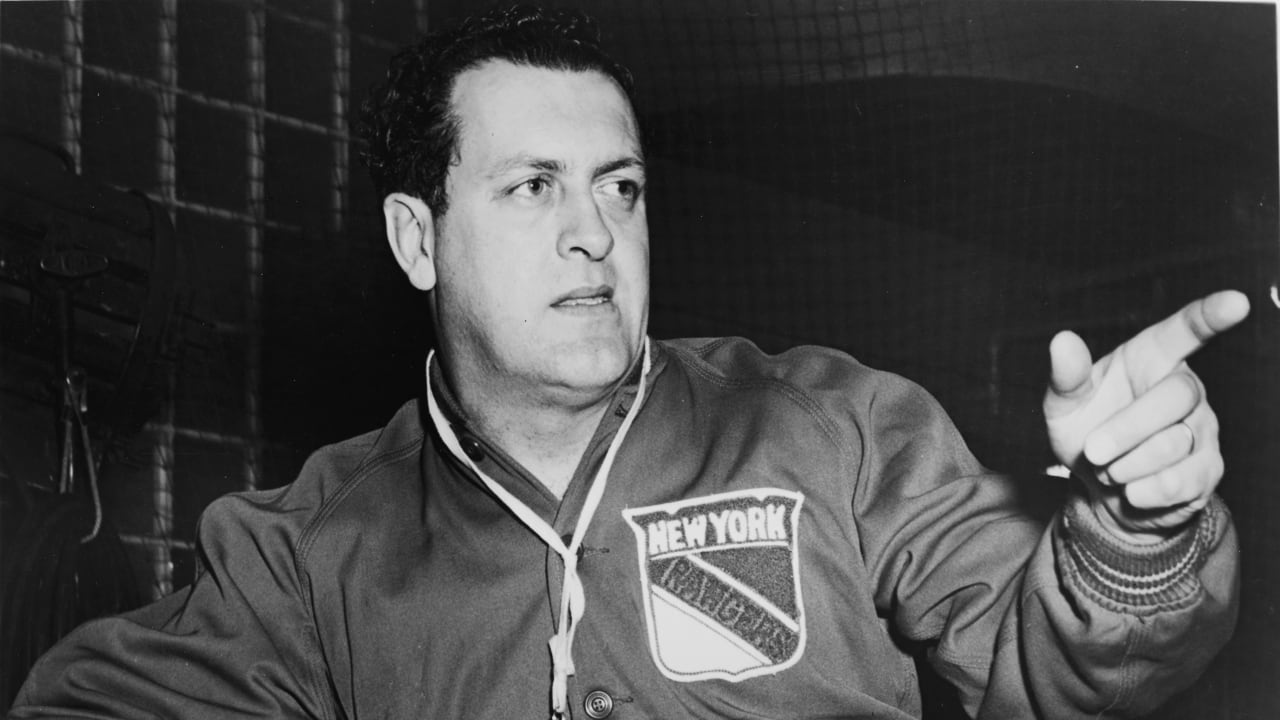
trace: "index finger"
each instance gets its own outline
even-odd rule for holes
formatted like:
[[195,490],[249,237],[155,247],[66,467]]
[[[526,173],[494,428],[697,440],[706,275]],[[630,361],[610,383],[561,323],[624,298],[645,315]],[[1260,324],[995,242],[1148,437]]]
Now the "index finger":
[[1137,350],[1145,354],[1153,349],[1168,367],[1154,368],[1157,376],[1163,376],[1200,348],[1214,336],[1232,327],[1244,319],[1249,311],[1249,301],[1243,293],[1233,290],[1227,290],[1214,293],[1194,301],[1177,312],[1143,331],[1131,341],[1131,350]]

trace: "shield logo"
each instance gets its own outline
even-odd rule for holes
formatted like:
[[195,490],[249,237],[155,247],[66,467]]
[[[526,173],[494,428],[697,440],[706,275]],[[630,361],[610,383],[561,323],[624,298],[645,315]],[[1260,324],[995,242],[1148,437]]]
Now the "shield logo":
[[805,619],[800,587],[797,536],[802,495],[795,492],[764,488],[737,491],[641,508],[626,509],[622,514],[635,532],[650,648],[655,664],[667,678],[682,682],[718,679],[734,681],[776,673],[796,663],[805,647]]

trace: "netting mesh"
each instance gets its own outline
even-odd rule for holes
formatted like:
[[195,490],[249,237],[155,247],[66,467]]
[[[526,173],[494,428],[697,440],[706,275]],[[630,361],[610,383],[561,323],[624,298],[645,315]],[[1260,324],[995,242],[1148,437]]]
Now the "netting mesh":
[[[1207,290],[1229,286],[1248,291],[1257,307],[1253,320],[1194,359],[1221,416],[1229,473],[1223,492],[1236,509],[1246,558],[1243,632],[1193,697],[1161,717],[1263,717],[1280,705],[1268,679],[1280,662],[1264,641],[1277,630],[1268,599],[1280,582],[1265,556],[1280,540],[1268,521],[1280,503],[1268,480],[1279,460],[1277,319],[1265,296],[1280,267],[1277,249],[1275,10],[1267,5],[1060,2],[733,0],[641,3],[600,0],[576,4],[600,19],[606,41],[637,77],[636,101],[649,154],[655,336],[741,334],[770,349],[817,342],[913,378],[937,394],[986,463],[1003,468],[1037,468],[1046,462],[1038,415],[1048,337],[1073,326],[1099,351]],[[84,174],[111,186],[140,189],[165,204],[190,247],[184,347],[169,406],[108,482],[112,510],[135,537],[141,575],[158,591],[190,579],[195,518],[209,498],[243,486],[286,483],[314,446],[372,428],[413,391],[428,337],[420,299],[407,289],[384,248],[379,202],[361,172],[347,128],[367,87],[381,76],[391,51],[418,30],[475,11],[462,1],[140,0],[131,3],[0,3],[0,123],[67,149]]]

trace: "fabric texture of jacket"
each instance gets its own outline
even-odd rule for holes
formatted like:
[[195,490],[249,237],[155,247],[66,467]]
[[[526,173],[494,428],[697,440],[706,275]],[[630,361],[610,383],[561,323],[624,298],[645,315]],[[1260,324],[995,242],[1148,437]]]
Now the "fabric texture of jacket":
[[[936,401],[914,384],[823,348],[802,348],[770,357],[742,339],[656,341],[648,394],[616,458],[600,505],[587,528],[578,568],[588,601],[575,638],[568,698],[574,718],[909,718],[922,712],[912,652],[923,647],[940,674],[956,685],[967,711],[980,718],[1091,718],[1141,714],[1195,678],[1230,634],[1236,613],[1237,549],[1229,514],[1216,498],[1190,528],[1156,546],[1128,546],[1109,536],[1078,497],[1043,515],[1032,509],[1056,479],[1010,479],[980,466]],[[486,718],[547,717],[550,662],[547,644],[560,606],[562,563],[445,448],[420,402],[410,402],[381,430],[317,451],[289,487],[222,497],[205,511],[199,530],[200,573],[193,585],[136,612],[84,625],[39,661],[20,694],[10,717],[129,717]],[[471,432],[436,370],[428,373],[468,457],[563,534],[572,533],[592,478],[635,393],[634,385],[618,391],[561,502],[499,449]]]

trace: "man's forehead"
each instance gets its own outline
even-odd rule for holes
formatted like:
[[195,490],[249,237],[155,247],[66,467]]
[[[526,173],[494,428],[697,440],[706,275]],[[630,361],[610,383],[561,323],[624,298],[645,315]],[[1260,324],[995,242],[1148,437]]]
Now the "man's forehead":
[[568,164],[577,159],[596,161],[582,156],[597,152],[609,155],[611,160],[626,156],[641,161],[641,150],[637,124],[629,99],[613,79],[596,70],[576,71],[517,65],[504,61],[489,61],[458,76],[453,91],[453,109],[459,120],[459,153],[473,155],[469,160],[485,164],[487,173],[515,166],[555,163]]
[[487,96],[490,91],[508,91],[512,88],[534,88],[558,81],[562,82],[581,81],[599,85],[602,89],[608,87],[625,104],[630,105],[626,94],[613,78],[602,70],[594,68],[579,69],[551,67],[510,61],[499,57],[482,61],[460,72],[454,79],[451,99],[456,108],[460,95]]

